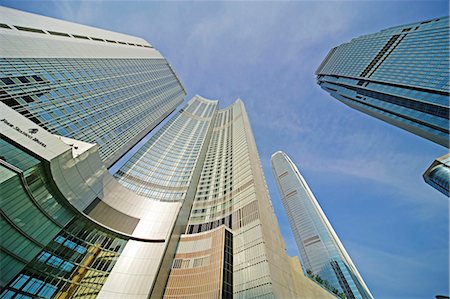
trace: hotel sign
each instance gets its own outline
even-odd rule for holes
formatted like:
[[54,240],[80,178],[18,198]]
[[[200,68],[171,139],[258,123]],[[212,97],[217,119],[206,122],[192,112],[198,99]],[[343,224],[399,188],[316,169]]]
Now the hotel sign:
[[6,118],[2,118],[4,119],[0,119],[0,122],[4,123],[6,125],[15,130],[24,136],[35,142],[46,149],[47,145],[36,137],[32,136],[34,135],[40,130],[37,128],[22,129],[8,121]]

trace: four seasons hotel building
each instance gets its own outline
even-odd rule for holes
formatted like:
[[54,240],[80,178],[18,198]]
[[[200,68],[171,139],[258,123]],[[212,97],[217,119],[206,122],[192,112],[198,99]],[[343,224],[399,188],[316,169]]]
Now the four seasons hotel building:
[[142,39],[0,7],[0,115],[1,263],[0,298],[219,298],[275,297],[280,298],[332,298],[331,294],[303,275],[298,260],[287,256],[270,200],[249,121],[242,101],[238,100],[228,108],[219,111],[218,103],[196,96],[144,144],[113,176],[107,169],[177,107],[182,102],[185,92],[171,67],[158,51]]

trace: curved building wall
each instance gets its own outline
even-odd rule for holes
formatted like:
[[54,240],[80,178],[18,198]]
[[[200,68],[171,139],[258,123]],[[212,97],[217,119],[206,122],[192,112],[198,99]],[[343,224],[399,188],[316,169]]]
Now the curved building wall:
[[75,212],[61,200],[49,182],[43,162],[27,153],[4,139],[0,139],[0,151],[2,155],[0,166],[0,187],[2,191],[1,220],[2,239],[1,248],[2,273],[0,298],[12,298],[15,294],[43,298],[94,298],[98,293],[129,239],[99,226]]
[[171,67],[161,54],[145,41],[138,38],[23,12],[0,6],[0,101],[28,118],[38,125],[55,134],[99,145],[99,153],[106,166],[110,166],[174,110],[182,101],[186,93]]
[[207,142],[207,134],[217,106],[217,102],[206,100],[197,96],[190,100],[186,107],[182,109],[160,130],[135,153],[117,172],[114,176],[122,185],[136,193],[156,201],[182,202],[190,185],[194,169],[198,162],[203,144]]
[[272,168],[286,213],[305,267],[309,275],[318,275],[331,290],[337,290],[348,298],[357,298],[362,299],[373,298],[371,294],[332,227],[305,181],[294,164],[284,152],[277,152],[272,157]]
[[440,157],[435,160],[425,172],[423,175],[425,182],[448,197],[450,196],[450,153]]
[[232,298],[233,276],[232,268],[233,258],[233,237],[231,232],[223,226],[203,233],[188,235],[183,235],[180,240],[175,258],[171,266],[171,274],[164,293],[164,298]]
[[[119,261],[105,285],[100,294],[100,298],[116,298],[141,296],[141,293],[135,293],[133,286],[138,278],[145,279],[145,275],[149,276],[146,280],[153,281],[149,294],[156,298],[163,296],[173,258],[180,235],[184,232],[193,200],[211,131],[211,122],[214,116],[217,102],[204,99],[198,96],[190,100],[187,106],[179,111],[164,127],[145,143],[115,175],[121,188],[136,196],[129,203],[135,206],[136,218],[140,218],[139,223],[134,231],[133,235],[159,237],[164,243],[153,243],[163,245],[158,248],[145,248],[140,245],[130,243],[129,250],[125,249],[123,255],[123,262]],[[134,255],[134,250],[147,251],[144,255],[148,257],[153,270],[149,272],[144,265],[139,265],[139,258]],[[140,272],[138,277],[133,278],[133,274],[129,275],[129,261],[126,255],[133,261]],[[125,288],[119,283],[127,275],[130,282],[129,287]],[[148,211],[140,216],[143,207],[148,207]],[[145,290],[144,280],[138,285]],[[121,202],[116,202],[119,207]]]
[[233,290],[235,297],[256,296],[269,295],[273,293],[269,268],[267,262],[266,251],[259,219],[259,211],[250,157],[249,142],[244,121],[245,113],[242,102],[239,100],[231,106],[219,111],[214,123],[213,131],[192,210],[187,233],[192,234],[208,231],[223,224],[232,229],[234,234],[233,251],[234,255],[233,264]]

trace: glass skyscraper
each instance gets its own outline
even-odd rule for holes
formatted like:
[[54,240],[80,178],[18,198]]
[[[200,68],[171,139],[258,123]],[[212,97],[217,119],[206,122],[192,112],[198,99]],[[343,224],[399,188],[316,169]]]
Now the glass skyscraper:
[[141,39],[0,7],[0,97],[0,115],[1,263],[0,298],[162,298],[245,298],[254,297],[277,298],[333,298],[332,294],[305,277],[296,259],[287,256],[270,200],[250,124],[241,100],[219,111],[217,102],[196,96],[157,132],[112,176],[107,168],[182,102],[184,90],[167,62],[151,45]]
[[324,213],[315,197],[294,163],[284,152],[279,151],[273,154],[271,159],[273,172],[280,194],[281,199],[285,210],[307,274],[342,298],[355,299],[364,299],[373,298],[370,292]]
[[448,197],[450,197],[450,153],[436,159],[425,172],[423,175],[425,182],[442,193]]
[[442,18],[390,28],[376,33],[359,37],[332,49],[319,67],[316,72],[318,84],[338,100],[354,108],[444,146],[449,147],[449,17]]
[[[98,297],[107,298],[133,296],[147,296],[162,298],[180,236],[185,230],[197,186],[212,125],[212,120],[218,103],[195,96],[171,119],[138,150],[114,175],[116,183],[134,196],[127,199],[134,209],[127,210],[128,214],[133,213],[135,218],[140,218],[139,224],[135,227],[134,234],[150,237],[155,241],[154,246],[143,247],[141,243],[129,244],[131,256],[119,258],[118,265],[113,268]],[[125,277],[133,282],[137,276],[141,279],[141,293],[136,293],[136,283],[124,284],[119,283]],[[147,264],[137,265],[145,257],[150,259]],[[136,262],[136,268],[130,268],[130,261]],[[120,200],[126,199],[121,196],[116,203],[120,206]]]
[[[330,51],[316,71],[317,81],[322,88],[344,104],[406,130],[443,146],[449,148],[449,17],[442,17],[421,22],[389,28],[376,33],[362,36],[334,48]],[[450,176],[444,172],[440,180],[450,180]]]

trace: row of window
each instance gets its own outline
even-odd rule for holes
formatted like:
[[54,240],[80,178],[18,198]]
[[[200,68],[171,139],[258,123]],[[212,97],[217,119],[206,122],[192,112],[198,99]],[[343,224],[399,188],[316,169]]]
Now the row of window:
[[[153,136],[137,151],[115,176],[123,185],[137,193],[157,200],[172,201],[180,201],[184,199],[185,192],[180,192],[170,191],[171,188],[188,187],[192,173],[196,165],[201,148],[207,133],[208,127],[211,120],[198,119],[182,113],[189,110],[194,116],[207,116],[215,106],[208,105],[199,100],[192,101]],[[160,185],[160,187],[152,186],[152,184]]]
[[152,48],[151,46],[133,43],[113,40],[100,38],[96,37],[90,37],[82,35],[76,34],[72,34],[55,31],[39,29],[35,28],[28,27],[15,25],[8,25],[0,22],[0,28],[7,29],[12,29],[14,28],[20,31],[30,32],[34,33],[47,34],[55,36],[72,38],[84,40],[89,40],[103,42],[118,44],[122,45],[126,45],[139,47]]
[[[38,59],[26,58],[20,59],[6,58],[0,60],[1,68],[0,97],[2,101],[53,133],[88,142],[100,144],[100,156],[105,160],[118,151],[137,135],[155,125],[159,118],[172,110],[184,98],[183,89],[165,61],[161,59],[67,59],[60,58],[50,59]],[[18,70],[21,74],[9,75]],[[157,79],[149,80],[149,76]],[[24,84],[25,79],[30,82]]]

